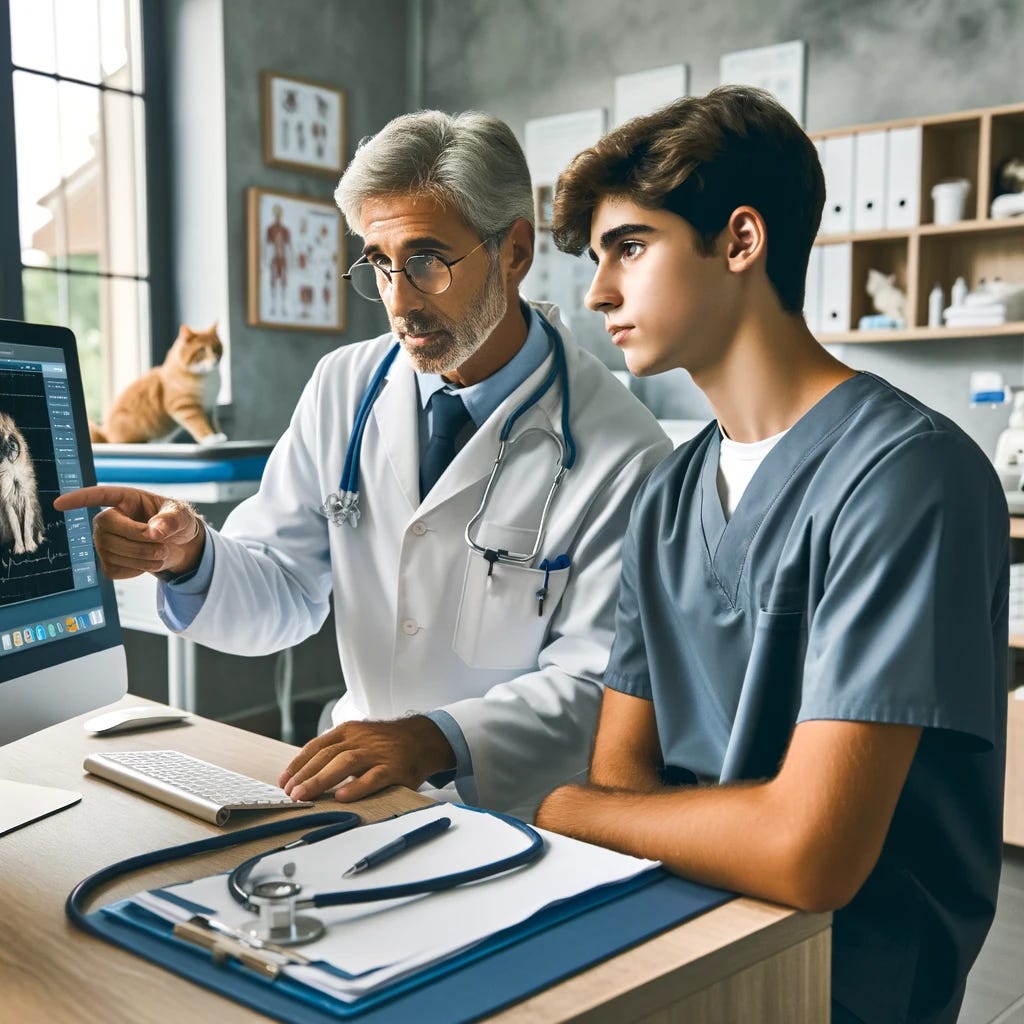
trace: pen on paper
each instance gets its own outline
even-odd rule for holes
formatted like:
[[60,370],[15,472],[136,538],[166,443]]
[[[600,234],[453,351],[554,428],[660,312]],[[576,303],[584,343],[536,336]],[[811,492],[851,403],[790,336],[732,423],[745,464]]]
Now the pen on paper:
[[365,856],[344,872],[342,877],[349,877],[391,859],[406,850],[414,847],[444,833],[451,826],[451,818],[443,817],[430,822],[399,837]]

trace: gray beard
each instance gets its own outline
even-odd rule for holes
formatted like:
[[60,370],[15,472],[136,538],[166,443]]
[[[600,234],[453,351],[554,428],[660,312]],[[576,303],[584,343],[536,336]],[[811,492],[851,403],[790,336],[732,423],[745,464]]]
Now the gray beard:
[[[392,330],[398,337],[417,372],[443,375],[452,372],[465,363],[491,335],[506,313],[508,305],[498,259],[491,258],[489,271],[483,287],[461,320],[455,321],[437,314],[432,315],[413,313],[406,317],[391,318]],[[420,335],[440,332],[425,345],[411,348],[404,345],[405,334]]]

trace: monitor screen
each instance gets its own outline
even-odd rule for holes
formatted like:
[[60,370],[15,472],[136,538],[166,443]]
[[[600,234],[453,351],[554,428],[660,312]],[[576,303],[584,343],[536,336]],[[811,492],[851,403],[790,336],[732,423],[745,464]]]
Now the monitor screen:
[[66,329],[0,320],[0,744],[120,698],[126,690],[126,672],[113,588],[99,573],[88,511],[59,512],[52,507],[58,494],[96,483],[74,336]]

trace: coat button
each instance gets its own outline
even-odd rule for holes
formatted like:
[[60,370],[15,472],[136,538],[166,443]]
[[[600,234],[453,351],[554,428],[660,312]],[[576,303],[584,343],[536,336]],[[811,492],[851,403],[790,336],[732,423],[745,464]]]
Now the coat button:
[[402,630],[405,635],[410,636],[415,635],[419,630],[419,625],[414,620],[408,619],[402,622],[401,627]]
[[417,521],[411,526],[412,533],[417,536],[422,536],[427,533],[428,529],[426,525],[421,521]]

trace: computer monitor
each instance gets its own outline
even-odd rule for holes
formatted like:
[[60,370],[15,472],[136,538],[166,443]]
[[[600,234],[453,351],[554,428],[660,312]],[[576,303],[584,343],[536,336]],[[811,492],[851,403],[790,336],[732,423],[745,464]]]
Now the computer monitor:
[[[91,516],[87,511],[56,512],[52,504],[58,494],[96,483],[75,337],[68,329],[0,320],[0,744],[5,744],[56,723],[119,699],[127,690],[127,671],[112,583],[100,575],[93,545]],[[0,833],[77,801],[77,795],[66,791],[64,804],[40,786],[26,786],[0,780]]]

